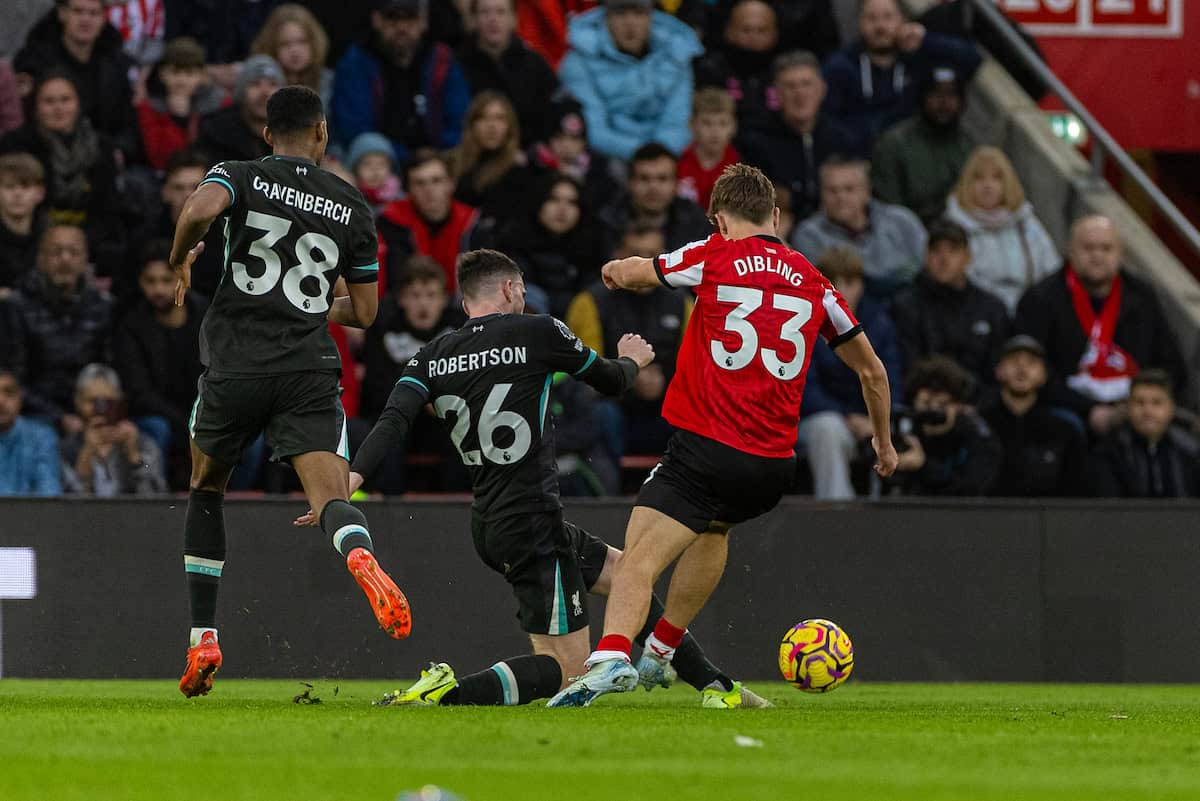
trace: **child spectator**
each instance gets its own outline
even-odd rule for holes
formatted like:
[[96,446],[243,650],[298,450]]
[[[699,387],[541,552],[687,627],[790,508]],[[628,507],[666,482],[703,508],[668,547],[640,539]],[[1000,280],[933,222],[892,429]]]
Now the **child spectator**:
[[151,69],[147,82],[147,96],[138,105],[137,110],[146,160],[156,170],[164,170],[171,155],[195,142],[198,137],[201,117],[221,108],[225,100],[223,91],[210,83],[205,68],[205,51],[199,43],[188,37],[180,37],[167,43],[161,61]]
[[21,416],[23,400],[23,391],[17,376],[8,369],[0,368],[0,496],[56,496],[61,494],[61,483],[57,436],[49,426]]
[[149,495],[167,491],[161,455],[157,445],[127,418],[125,400],[117,372],[105,364],[93,363],[83,367],[75,383],[75,411],[84,424],[81,431],[65,435],[60,444],[65,489],[69,493],[111,497],[128,494]]
[[378,215],[386,204],[401,197],[402,193],[399,177],[394,172],[394,151],[390,142],[381,134],[369,132],[358,135],[351,144],[347,154],[346,162],[353,175],[355,184]]
[[966,229],[970,238],[972,255],[970,278],[1003,301],[1010,316],[1014,314],[1019,300],[1028,289],[1060,268],[1061,258],[1047,231],[1038,219],[1008,158],[997,148],[984,146],[975,150],[964,167],[947,207],[946,216]]
[[283,70],[285,85],[303,85],[318,93],[327,112],[332,98],[334,72],[325,66],[329,50],[329,40],[324,28],[310,10],[296,3],[284,3],[272,11],[250,47],[250,54],[268,56],[274,59]]
[[589,149],[586,124],[577,103],[571,100],[560,102],[551,112],[552,128],[545,142],[534,146],[531,152],[531,162],[538,169],[561,172],[574,178],[582,184],[584,206],[590,209],[599,209],[622,190],[614,165],[608,158]]
[[38,212],[38,208],[44,199],[46,192],[44,168],[37,159],[26,153],[10,153],[0,157],[0,299],[7,297],[21,278],[33,270],[36,260],[37,244],[44,222]]
[[733,100],[725,91],[710,86],[695,93],[690,126],[694,141],[683,152],[678,165],[679,182],[677,192],[680,196],[695,201],[702,209],[707,210],[713,186],[725,168],[739,161],[740,157],[732,142],[737,132],[738,123]]

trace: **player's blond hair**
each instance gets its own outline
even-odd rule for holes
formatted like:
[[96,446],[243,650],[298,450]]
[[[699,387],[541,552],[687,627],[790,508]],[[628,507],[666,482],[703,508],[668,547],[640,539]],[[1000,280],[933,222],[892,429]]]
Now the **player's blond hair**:
[[746,164],[738,163],[727,166],[713,187],[708,214],[712,220],[718,212],[732,215],[751,223],[760,224],[770,224],[775,206],[775,187],[760,169]]

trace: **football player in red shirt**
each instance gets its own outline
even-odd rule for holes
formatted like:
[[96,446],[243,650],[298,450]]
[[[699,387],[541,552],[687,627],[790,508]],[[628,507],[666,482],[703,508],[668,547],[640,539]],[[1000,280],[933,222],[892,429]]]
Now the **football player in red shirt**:
[[[664,400],[663,415],[678,431],[642,488],[627,530],[626,550],[614,574],[603,637],[587,663],[590,670],[553,698],[549,706],[585,706],[600,695],[664,683],[670,676],[669,662],[688,625],[697,615],[724,572],[729,528],[771,510],[793,483],[799,407],[812,348],[819,334],[859,376],[874,432],[875,470],[884,477],[894,473],[898,459],[890,434],[890,396],[885,369],[839,293],[801,254],[791,250],[775,235],[779,215],[771,182],[757,169],[739,163],[726,169],[714,188],[709,213],[718,233],[652,260],[636,257],[606,263],[602,277],[610,289],[652,286],[693,287],[698,297],[677,361],[677,370]],[[631,640],[646,619],[653,581],[677,558],[664,611],[636,669],[630,662]],[[725,706],[741,706],[741,687],[722,687]]]

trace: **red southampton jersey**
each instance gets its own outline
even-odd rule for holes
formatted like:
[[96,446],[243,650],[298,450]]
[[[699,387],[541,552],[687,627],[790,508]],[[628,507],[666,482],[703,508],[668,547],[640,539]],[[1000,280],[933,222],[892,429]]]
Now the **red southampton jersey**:
[[746,453],[771,458],[791,457],[795,449],[800,404],[811,354],[818,333],[833,347],[862,331],[839,292],[804,257],[774,237],[757,236],[731,241],[716,234],[653,260],[660,280],[669,287],[694,287],[698,297],[678,355],[676,371],[663,403],[663,417],[676,427],[704,436]]

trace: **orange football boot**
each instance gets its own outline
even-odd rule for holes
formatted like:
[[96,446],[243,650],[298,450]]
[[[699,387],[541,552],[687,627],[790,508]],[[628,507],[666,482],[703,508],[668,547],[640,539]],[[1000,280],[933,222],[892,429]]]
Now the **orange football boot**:
[[215,632],[208,631],[203,634],[199,643],[188,650],[186,668],[179,685],[180,691],[188,698],[207,694],[212,690],[213,676],[222,665],[222,656]]
[[347,557],[347,566],[369,601],[380,625],[388,635],[395,639],[405,639],[411,631],[411,614],[407,599],[397,586],[378,564],[373,555],[363,547],[353,549]]

